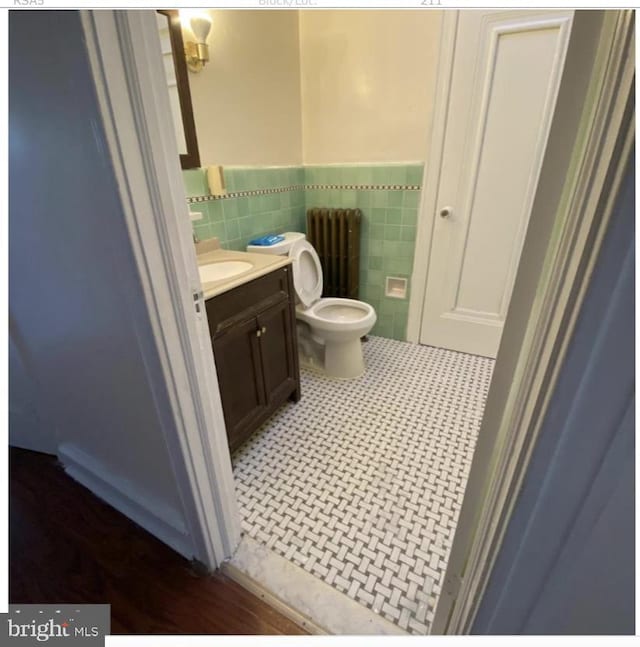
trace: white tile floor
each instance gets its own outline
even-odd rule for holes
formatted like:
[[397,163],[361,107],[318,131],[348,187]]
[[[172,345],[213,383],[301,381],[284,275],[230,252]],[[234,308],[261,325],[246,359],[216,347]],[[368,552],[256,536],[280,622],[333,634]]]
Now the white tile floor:
[[368,369],[363,377],[348,381],[335,381],[303,370],[301,402],[285,406],[233,455],[233,462],[244,533],[408,632],[416,634],[428,633],[447,561],[494,364],[493,360],[450,351],[371,336],[363,346]]

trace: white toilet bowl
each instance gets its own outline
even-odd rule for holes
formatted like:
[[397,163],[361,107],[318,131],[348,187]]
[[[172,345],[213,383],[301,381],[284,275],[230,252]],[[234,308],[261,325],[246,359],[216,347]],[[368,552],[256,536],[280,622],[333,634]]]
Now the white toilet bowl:
[[[296,317],[307,324],[314,339],[324,345],[324,371],[327,376],[346,379],[360,376],[365,370],[361,338],[371,330],[377,319],[374,307],[361,301],[343,298],[321,298],[323,283],[322,268],[316,251],[304,238],[303,234],[284,234],[290,238],[292,244],[285,246],[293,263],[293,281],[298,303],[296,309]],[[267,253],[267,248],[262,248],[260,252]]]
[[324,369],[327,375],[342,378],[351,378],[360,376],[365,371],[361,338],[371,330],[376,320],[375,310],[369,304],[356,300],[340,298],[325,298],[319,300],[309,308],[305,308],[300,305],[296,308],[296,317],[310,325],[311,333],[325,343]]
[[376,322],[376,314],[373,307],[361,301],[343,298],[321,298],[323,282],[322,268],[316,251],[308,241],[302,239],[293,243],[289,252],[293,265],[293,281],[299,303],[296,309],[296,317],[308,324],[314,337],[325,344],[324,371],[329,376],[340,378],[352,378],[360,376],[365,370],[362,348],[361,338],[368,333]]

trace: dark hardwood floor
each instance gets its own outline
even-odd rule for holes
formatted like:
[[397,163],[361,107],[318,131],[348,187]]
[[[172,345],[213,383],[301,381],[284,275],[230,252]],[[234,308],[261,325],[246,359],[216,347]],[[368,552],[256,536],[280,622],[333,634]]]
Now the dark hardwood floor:
[[302,634],[302,630],[263,601],[220,573],[205,576],[195,573],[190,563],[68,477],[52,456],[10,448],[10,602],[15,603],[111,603],[111,632],[117,634]]

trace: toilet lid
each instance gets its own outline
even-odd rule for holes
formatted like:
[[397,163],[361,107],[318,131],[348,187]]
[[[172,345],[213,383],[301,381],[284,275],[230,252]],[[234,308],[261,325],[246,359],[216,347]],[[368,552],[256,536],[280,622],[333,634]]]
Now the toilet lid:
[[322,269],[318,255],[312,245],[307,240],[299,240],[293,244],[290,250],[289,255],[293,263],[293,278],[294,288],[298,298],[305,308],[309,307],[319,299],[322,293],[323,281]]

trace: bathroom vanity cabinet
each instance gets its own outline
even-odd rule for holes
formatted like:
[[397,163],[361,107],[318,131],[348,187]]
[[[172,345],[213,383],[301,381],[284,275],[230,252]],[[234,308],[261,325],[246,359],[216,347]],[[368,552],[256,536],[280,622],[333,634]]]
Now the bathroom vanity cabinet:
[[234,450],[245,440],[287,399],[297,401],[300,396],[300,387],[295,318],[295,300],[290,266],[278,269],[207,300],[206,308],[230,449]]

